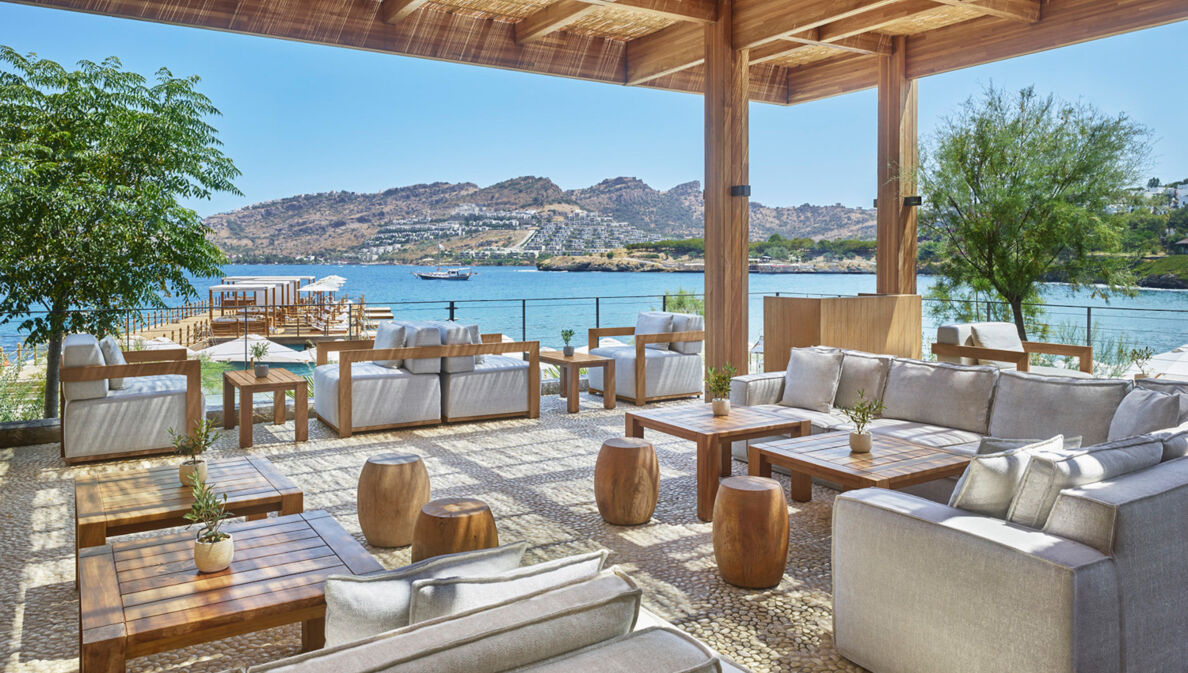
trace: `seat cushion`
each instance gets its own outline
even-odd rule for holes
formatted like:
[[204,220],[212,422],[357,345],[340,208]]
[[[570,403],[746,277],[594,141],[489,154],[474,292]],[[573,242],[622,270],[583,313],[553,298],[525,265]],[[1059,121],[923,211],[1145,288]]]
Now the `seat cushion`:
[[160,375],[144,377],[127,377],[123,389],[110,391],[104,397],[79,400],[68,400],[63,411],[63,439],[66,458],[78,458],[101,456],[116,453],[148,451],[172,447],[170,429],[184,434],[186,415],[186,377],[179,375]]
[[[651,311],[653,312],[640,312],[637,317],[637,321],[634,333],[635,335],[668,333],[673,331],[673,318],[671,313]],[[668,341],[659,343],[648,343],[645,348],[659,350],[669,350]]]
[[[975,453],[979,456],[1007,451],[1047,441],[1042,439],[1016,439],[1000,438],[987,436],[981,438]],[[1080,449],[1082,445],[1082,436],[1063,437],[1062,450],[1073,450]]]
[[[393,321],[383,321],[377,328],[373,348],[378,350],[403,348],[405,344],[405,331],[403,325],[397,324]],[[399,368],[404,362],[400,359],[391,359],[389,360],[376,360],[375,364],[389,368]]]
[[1057,434],[1083,437],[1083,443],[1087,446],[1106,442],[1109,432],[1109,425],[1120,402],[1130,390],[1131,384],[1123,380],[1060,378],[1005,371],[1000,374],[991,412],[988,434],[995,437],[1014,438],[1048,437]]
[[[63,337],[61,367],[101,366],[105,364],[99,342],[92,334],[70,334]],[[70,382],[63,384],[63,396],[68,401],[102,398],[107,395],[109,385],[106,379],[92,381]]]
[[1118,406],[1110,423],[1108,434],[1108,441],[1125,438],[1174,427],[1179,423],[1181,405],[1186,396],[1176,393],[1167,393],[1150,390],[1135,388],[1124,397]]
[[[899,419],[885,418],[878,418],[871,421],[870,430],[873,434],[900,439],[917,444],[948,450],[967,455],[973,455],[982,437],[979,433],[966,430]],[[852,429],[848,423],[843,429]]]
[[[645,349],[645,396],[650,397],[689,395],[697,395],[703,390],[703,365],[700,355],[687,355],[669,350]],[[635,346],[612,346],[593,349],[590,354],[615,359],[616,395],[631,398],[635,393]],[[604,367],[589,368],[589,386],[595,390],[604,390]]]
[[[382,367],[373,362],[352,363],[352,428],[363,428],[440,420],[441,416],[442,387],[441,378],[436,374],[414,374],[405,369]],[[317,414],[335,427],[340,427],[338,415],[338,394],[339,364],[329,364],[316,367],[314,375],[314,403]],[[440,363],[440,358],[433,358],[434,362]]]
[[487,576],[519,568],[528,545],[525,541],[493,548],[438,556],[394,570],[365,576],[330,576],[326,581],[325,646],[331,647],[359,640],[409,625],[413,583],[419,580],[446,577]]
[[[125,365],[127,363],[117,339],[112,335],[106,335],[99,343],[105,365]],[[125,378],[107,378],[108,385],[111,390],[118,390],[125,387]]]
[[782,398],[779,403],[784,406],[808,409],[828,413],[832,408],[840,380],[843,358],[842,352],[837,349],[818,347],[792,348],[789,355]]
[[[673,313],[672,318],[672,332],[699,331],[704,330],[704,319],[702,315]],[[676,352],[688,355],[698,354],[702,351],[703,341],[694,341],[690,342],[672,342],[669,347]]]
[[442,412],[447,420],[451,420],[522,413],[528,412],[529,374],[529,363],[521,359],[504,355],[492,355],[485,358],[483,363],[475,365],[471,371],[446,373],[441,374],[442,398]]
[[1033,454],[1046,451],[1054,451],[1063,448],[1063,437],[1058,435],[1050,439],[994,453],[974,455],[958,482],[948,503],[952,507],[1005,520],[1009,508]]
[[1033,454],[1007,515],[1009,521],[1033,528],[1043,528],[1057,497],[1062,490],[1107,480],[1157,464],[1162,459],[1163,445],[1156,437],[1138,436],[1073,451],[1056,451]]
[[672,626],[660,626],[639,630],[539,663],[515,669],[515,673],[569,673],[601,671],[608,673],[717,673],[723,670],[717,656],[699,641]]
[[883,399],[885,407],[883,414],[884,418],[892,418],[986,434],[989,414],[998,372],[995,368],[982,366],[967,366],[944,363],[931,363],[897,358],[891,364]]
[[839,382],[833,406],[839,408],[851,408],[858,403],[860,391],[866,400],[882,399],[890,367],[893,357],[843,349],[843,358]]

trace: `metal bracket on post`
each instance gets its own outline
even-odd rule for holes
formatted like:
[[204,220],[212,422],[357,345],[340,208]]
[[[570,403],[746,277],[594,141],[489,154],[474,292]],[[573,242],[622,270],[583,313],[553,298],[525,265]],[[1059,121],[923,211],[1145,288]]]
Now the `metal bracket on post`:
[[730,196],[735,197],[749,197],[751,194],[751,185],[735,185],[730,187]]
[[922,205],[922,197],[918,195],[914,195],[912,196],[905,196],[903,199],[904,206],[914,207],[918,207]]

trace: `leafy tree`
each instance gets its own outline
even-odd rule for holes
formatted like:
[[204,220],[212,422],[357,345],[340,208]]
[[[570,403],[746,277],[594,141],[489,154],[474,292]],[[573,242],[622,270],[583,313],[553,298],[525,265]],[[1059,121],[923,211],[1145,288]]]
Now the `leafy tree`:
[[1160,178],[1156,177],[1153,177],[1148,180],[1147,185],[1148,188],[1157,188],[1161,186]]
[[920,217],[922,233],[938,243],[936,270],[950,288],[994,295],[1007,303],[1021,338],[1027,338],[1024,304],[1040,300],[1039,284],[1049,278],[1077,287],[1101,281],[1106,287],[1098,293],[1128,291],[1133,277],[1119,258],[1093,253],[1118,249],[1123,225],[1108,215],[1108,207],[1124,200],[1127,188],[1136,183],[1149,151],[1149,131],[1123,115],[1108,117],[1087,105],[1063,103],[1026,88],[1014,95],[989,87],[979,101],[968,99],[956,116],[943,121],[923,157],[919,182],[926,206]]
[[167,69],[158,70],[154,82],[124,69],[115,57],[99,63],[83,61],[71,72],[54,62],[0,47],[0,316],[3,322],[18,320],[32,343],[49,343],[44,415],[56,417],[61,336],[71,332],[118,333],[128,307],[164,307],[163,294],[188,298],[197,295],[186,276],[217,276],[224,255],[207,240],[208,231],[194,211],[181,205],[183,199],[209,198],[214,192],[239,193],[231,182],[240,173],[220,150],[216,130],[204,120],[219,112],[195,87],[198,78],[175,78]]

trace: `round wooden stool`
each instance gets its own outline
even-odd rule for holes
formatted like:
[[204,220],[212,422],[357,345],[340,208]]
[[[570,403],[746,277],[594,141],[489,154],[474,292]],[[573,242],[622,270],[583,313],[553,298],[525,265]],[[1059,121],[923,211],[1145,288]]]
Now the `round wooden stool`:
[[713,514],[713,541],[716,561],[721,575],[727,583],[746,588],[769,588],[777,585],[784,575],[789,539],[787,505],[781,485],[773,479],[750,476],[724,478],[720,483]]
[[639,525],[649,521],[657,504],[659,484],[659,475],[657,458],[652,444],[640,438],[623,437],[610,439],[603,443],[595,467],[594,482],[596,501],[600,514],[606,522],[617,525]]
[[413,562],[436,556],[498,546],[498,534],[493,516],[488,506],[480,500],[469,498],[444,498],[431,501],[423,506],[416,520],[411,553]]
[[400,547],[412,544],[414,527],[420,508],[430,500],[429,478],[423,462],[418,455],[384,454],[370,457],[361,471],[357,488],[357,510],[359,522],[367,542],[375,547]]

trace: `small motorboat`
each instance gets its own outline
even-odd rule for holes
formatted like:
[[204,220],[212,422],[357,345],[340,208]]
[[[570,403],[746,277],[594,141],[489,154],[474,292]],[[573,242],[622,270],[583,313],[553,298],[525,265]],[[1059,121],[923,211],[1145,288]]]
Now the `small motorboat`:
[[468,280],[477,273],[472,271],[468,268],[455,268],[443,269],[439,267],[436,271],[420,271],[412,272],[413,275],[421,279],[428,280],[459,280],[463,281]]

